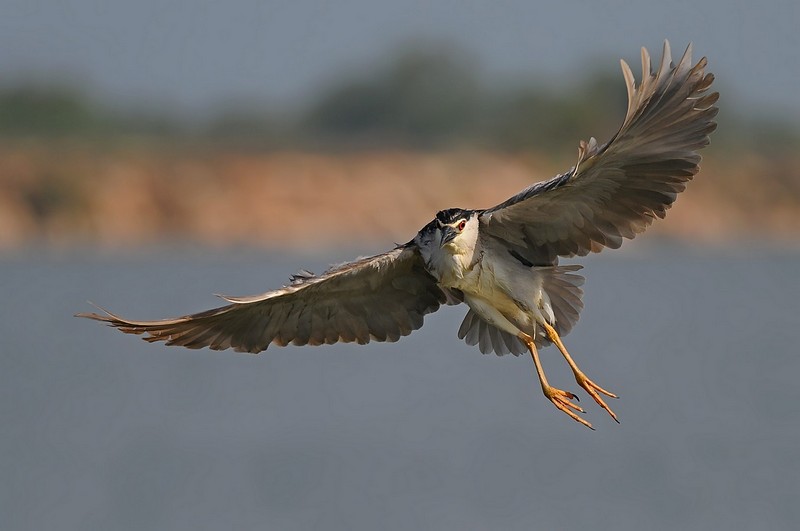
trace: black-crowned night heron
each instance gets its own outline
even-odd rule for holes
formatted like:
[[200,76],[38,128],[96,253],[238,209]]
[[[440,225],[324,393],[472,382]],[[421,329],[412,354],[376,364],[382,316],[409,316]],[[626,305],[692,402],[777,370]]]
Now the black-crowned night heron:
[[229,305],[176,319],[148,321],[127,320],[111,313],[79,315],[108,323],[126,333],[147,334],[143,339],[192,348],[205,347],[259,353],[271,345],[315,345],[345,342],[396,341],[422,326],[424,317],[444,304],[466,303],[469,309],[457,335],[486,353],[531,353],[544,394],[557,408],[585,426],[592,425],[575,413],[585,411],[571,400],[577,396],[549,385],[536,349],[553,342],[572,369],[578,384],[616,420],[617,417],[600,396],[617,397],[594,383],[578,367],[560,339],[573,328],[583,307],[579,265],[558,265],[558,259],[619,247],[625,238],[632,238],[664,214],[699,168],[698,150],[707,145],[715,124],[717,93],[708,93],[714,75],[705,73],[706,58],[692,66],[690,45],[676,66],[671,61],[669,44],[665,43],[662,61],[654,74],[647,51],[642,49],[643,82],[637,87],[628,64],[621,62],[628,93],[628,110],[621,128],[609,142],[601,146],[593,139],[581,143],[576,167],[550,180],[531,186],[497,206],[484,210],[449,209],[440,212],[410,241],[387,252],[336,266],[318,276],[305,272],[293,276],[290,285],[257,296],[225,298]]

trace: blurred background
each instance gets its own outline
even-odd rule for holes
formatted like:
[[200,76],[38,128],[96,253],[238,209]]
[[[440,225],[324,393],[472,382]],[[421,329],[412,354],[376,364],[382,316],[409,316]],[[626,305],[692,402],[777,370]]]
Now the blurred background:
[[[9,1],[0,4],[0,282],[4,303],[0,325],[0,529],[311,529],[504,529],[606,527],[629,529],[788,528],[800,515],[793,499],[800,490],[800,391],[796,383],[800,284],[800,76],[797,2],[692,1],[436,2],[96,1]],[[463,309],[448,308],[426,319],[426,328],[396,344],[276,349],[260,357],[165,349],[71,318],[90,299],[134,318],[156,318],[206,309],[212,292],[248,294],[282,285],[299,266],[314,270],[408,240],[442,207],[491,207],[520,189],[572,167],[580,139],[610,139],[624,116],[627,97],[618,59],[627,60],[639,80],[641,45],[657,60],[668,37],[676,60],[691,41],[696,59],[707,55],[720,95],[718,124],[698,175],[665,219],[622,250],[586,258],[586,311],[566,344],[594,380],[624,397],[614,404],[624,423],[616,427],[590,408],[595,434],[561,417],[540,394],[530,359],[493,359],[455,339]],[[547,370],[568,390],[572,380],[547,349]]]

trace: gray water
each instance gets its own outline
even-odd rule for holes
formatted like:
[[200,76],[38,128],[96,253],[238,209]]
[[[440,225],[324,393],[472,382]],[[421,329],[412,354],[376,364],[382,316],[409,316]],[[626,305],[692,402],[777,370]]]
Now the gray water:
[[[618,426],[582,393],[594,433],[565,417],[542,396],[530,358],[484,356],[455,337],[464,308],[446,308],[426,319],[426,327],[395,344],[272,349],[260,356],[180,349],[151,344],[71,315],[88,309],[86,298],[133,318],[159,318],[217,305],[209,293],[253,294],[281,284],[299,267],[321,270],[326,261],[268,253],[167,250],[117,256],[92,252],[36,252],[0,257],[0,338],[0,530],[442,529],[790,529],[800,520],[800,311],[800,253],[785,251],[699,251],[695,249],[635,247],[586,259],[586,308],[577,329],[565,339],[568,348],[591,379],[622,396],[611,404],[623,422]],[[578,391],[557,350],[547,348],[542,354],[551,384]]]

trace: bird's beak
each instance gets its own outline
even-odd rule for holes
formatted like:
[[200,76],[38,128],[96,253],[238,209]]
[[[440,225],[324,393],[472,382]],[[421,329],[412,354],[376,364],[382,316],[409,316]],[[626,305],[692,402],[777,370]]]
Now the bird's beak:
[[453,227],[449,226],[445,226],[441,228],[442,232],[442,236],[441,239],[440,248],[444,247],[448,243],[456,237],[458,233]]

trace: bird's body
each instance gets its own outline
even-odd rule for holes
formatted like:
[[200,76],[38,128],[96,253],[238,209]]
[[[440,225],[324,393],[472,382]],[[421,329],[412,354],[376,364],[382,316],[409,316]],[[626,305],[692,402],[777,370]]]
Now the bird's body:
[[[438,214],[436,220],[420,231],[413,241],[419,249],[427,270],[441,287],[460,293],[467,306],[485,321],[498,329],[515,337],[522,332],[536,338],[536,322],[547,319],[551,324],[555,321],[547,292],[543,289],[544,271],[552,272],[553,267],[538,268],[515,257],[496,239],[489,237],[481,237],[479,212],[460,209],[449,209]],[[440,226],[448,227],[443,220],[450,220],[457,230],[460,222],[464,221],[464,228],[460,232],[460,237],[445,242],[447,235]]]
[[560,339],[573,328],[583,307],[579,265],[558,265],[559,257],[581,256],[619,245],[644,230],[655,218],[661,218],[700,167],[698,150],[708,144],[708,135],[715,127],[717,93],[706,93],[714,77],[705,73],[706,59],[692,66],[690,46],[676,66],[672,64],[667,42],[661,63],[654,74],[646,50],[642,50],[643,82],[637,87],[629,67],[622,62],[628,93],[628,110],[622,126],[612,140],[601,146],[593,139],[581,143],[576,167],[548,181],[536,184],[492,208],[482,210],[450,209],[439,212],[411,241],[388,252],[337,266],[318,276],[305,272],[295,275],[288,286],[252,297],[225,297],[230,305],[178,318],[154,321],[132,321],[109,313],[80,315],[105,322],[127,333],[146,334],[145,339],[193,348],[206,347],[258,353],[272,344],[318,345],[339,342],[395,341],[422,326],[424,316],[445,304],[465,303],[469,308],[457,335],[485,353],[531,353],[544,394],[556,407],[584,425],[592,426],[575,413],[584,411],[571,401],[575,395],[548,385],[536,348],[553,342],[560,351],[580,384],[616,421],[616,417],[599,394],[616,397],[587,378],[572,359]]

